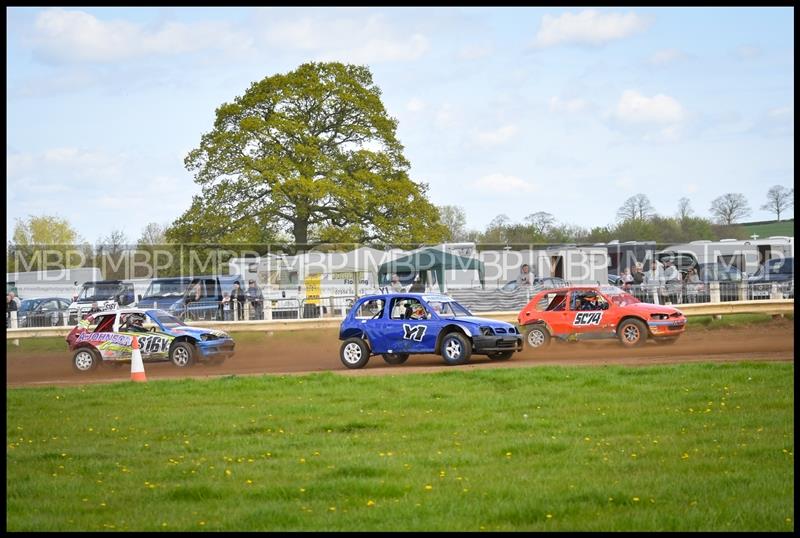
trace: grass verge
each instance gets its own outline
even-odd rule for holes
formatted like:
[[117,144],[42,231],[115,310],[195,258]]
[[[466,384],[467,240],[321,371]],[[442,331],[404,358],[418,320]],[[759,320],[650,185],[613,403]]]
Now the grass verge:
[[706,530],[790,531],[794,530],[793,363],[692,364],[633,368],[620,367],[508,369],[371,377],[324,374],[124,383],[68,388],[7,389],[7,529],[19,531],[90,530],[371,530],[697,531]]

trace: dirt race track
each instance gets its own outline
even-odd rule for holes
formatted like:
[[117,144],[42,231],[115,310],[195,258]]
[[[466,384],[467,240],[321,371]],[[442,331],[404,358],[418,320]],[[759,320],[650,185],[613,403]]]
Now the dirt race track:
[[[265,335],[260,343],[238,342],[236,356],[217,366],[197,365],[188,369],[178,369],[170,363],[144,363],[148,381],[172,378],[208,378],[227,375],[288,374],[331,371],[349,375],[381,375],[459,369],[531,367],[542,365],[624,365],[635,366],[690,362],[718,362],[747,360],[794,361],[794,328],[791,320],[777,320],[770,323],[737,328],[691,329],[674,345],[660,345],[650,342],[635,350],[622,349],[615,341],[599,341],[580,343],[555,343],[545,350],[536,352],[527,349],[507,361],[494,362],[483,356],[474,356],[469,364],[455,367],[444,365],[441,357],[432,355],[412,355],[404,365],[390,366],[379,356],[373,356],[365,368],[358,370],[347,370],[339,360],[339,343],[336,330],[316,332],[310,339],[305,332]],[[12,352],[7,355],[7,387],[90,384],[130,380],[129,365],[102,366],[90,373],[78,374],[72,370],[71,356],[66,347],[63,353],[54,352],[31,354]]]

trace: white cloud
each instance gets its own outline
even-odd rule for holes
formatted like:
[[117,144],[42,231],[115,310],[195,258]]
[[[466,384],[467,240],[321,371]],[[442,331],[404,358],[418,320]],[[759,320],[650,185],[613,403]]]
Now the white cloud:
[[457,59],[471,61],[482,59],[489,56],[493,51],[493,46],[486,44],[473,44],[461,48],[457,55]]
[[671,48],[673,49],[663,49],[655,52],[647,59],[647,63],[656,66],[661,66],[685,59],[688,57],[682,50]]
[[482,145],[497,145],[502,144],[508,141],[518,132],[518,128],[514,124],[510,124],[492,130],[482,131],[473,131],[473,137],[474,141]]
[[50,9],[37,15],[33,28],[33,33],[30,38],[34,54],[46,61],[70,63],[92,62],[105,63],[152,55],[172,55],[214,49],[241,51],[249,49],[252,44],[251,38],[233,30],[227,24],[214,22],[182,23],[168,22],[151,29],[138,24],[122,20],[101,20],[91,14],[81,11],[57,9]]
[[478,190],[483,192],[499,194],[520,193],[531,193],[539,190],[539,186],[521,179],[515,176],[513,176],[496,173],[484,176],[472,182],[472,186]]
[[437,127],[444,129],[453,127],[461,121],[461,113],[456,107],[449,103],[444,103],[439,107],[434,116],[434,122]]
[[327,61],[341,61],[355,63],[375,63],[389,61],[411,61],[422,57],[429,49],[428,39],[420,32],[406,32],[385,21],[383,16],[377,15],[362,19],[341,18],[331,19],[305,18],[279,21],[270,25],[263,34],[265,40],[274,47],[311,51],[316,53],[317,59]]
[[633,124],[671,124],[683,121],[686,115],[685,108],[675,99],[665,94],[658,94],[652,97],[645,96],[634,90],[624,90],[615,110],[615,117],[622,122]]
[[423,110],[428,106],[425,102],[420,99],[416,98],[411,98],[406,105],[406,109],[412,112],[418,112]]
[[611,41],[624,38],[644,30],[649,24],[649,20],[634,13],[603,13],[593,10],[585,10],[577,13],[568,12],[558,17],[550,15],[544,15],[534,41],[534,47],[542,48],[566,44],[573,44],[599,46]]
[[578,98],[570,99],[562,99],[558,96],[552,96],[549,101],[549,110],[557,112],[562,112],[575,113],[583,111],[589,107],[589,102],[586,100]]
[[761,56],[762,52],[761,48],[757,46],[751,45],[742,45],[735,50],[734,54],[741,60],[752,60]]

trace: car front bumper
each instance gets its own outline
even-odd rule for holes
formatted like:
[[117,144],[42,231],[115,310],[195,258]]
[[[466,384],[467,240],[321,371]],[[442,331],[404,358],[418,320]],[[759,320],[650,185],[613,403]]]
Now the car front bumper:
[[472,336],[473,353],[499,352],[506,351],[522,351],[523,341],[522,335],[516,334],[512,335]]
[[648,328],[653,336],[676,336],[681,334],[685,331],[686,323],[686,319],[681,320],[648,321]]
[[209,359],[214,358],[227,358],[233,356],[235,351],[235,345],[233,340],[229,338],[227,339],[220,339],[205,341],[200,341],[196,343],[196,348],[201,358]]

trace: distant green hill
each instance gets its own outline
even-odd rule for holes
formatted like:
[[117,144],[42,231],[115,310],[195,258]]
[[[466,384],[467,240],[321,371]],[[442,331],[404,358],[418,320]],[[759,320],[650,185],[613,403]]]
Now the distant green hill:
[[794,219],[789,220],[775,221],[763,221],[747,223],[740,223],[739,226],[746,229],[748,236],[756,234],[763,238],[771,236],[794,236]]

